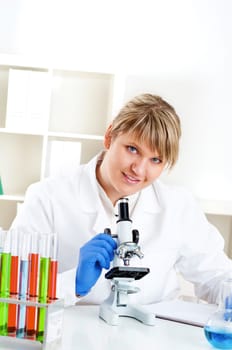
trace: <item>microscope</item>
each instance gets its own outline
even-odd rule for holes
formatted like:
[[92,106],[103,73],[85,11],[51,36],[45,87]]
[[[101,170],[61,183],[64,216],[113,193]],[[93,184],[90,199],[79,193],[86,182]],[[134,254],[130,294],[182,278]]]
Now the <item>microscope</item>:
[[129,303],[129,294],[135,293],[139,292],[139,288],[133,285],[133,281],[140,279],[150,272],[149,268],[130,266],[131,259],[135,257],[142,259],[144,255],[142,253],[138,244],[139,240],[139,231],[135,229],[132,229],[132,221],[129,217],[129,211],[128,198],[121,198],[118,202],[118,212],[116,224],[116,234],[112,234],[110,229],[106,228],[104,232],[117,239],[118,246],[115,252],[113,263],[113,267],[105,274],[105,278],[111,279],[111,292],[108,298],[101,304],[100,309],[99,316],[109,324],[112,325],[119,325],[119,316],[125,316],[134,318],[142,322],[147,325],[154,325],[155,318],[154,314],[150,314],[143,310],[141,306],[135,304]]

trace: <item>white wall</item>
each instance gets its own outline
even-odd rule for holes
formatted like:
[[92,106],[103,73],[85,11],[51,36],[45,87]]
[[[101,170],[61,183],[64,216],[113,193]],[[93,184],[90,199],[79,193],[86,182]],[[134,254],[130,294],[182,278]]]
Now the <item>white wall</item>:
[[231,25],[230,16],[232,7],[231,0],[97,0],[0,0],[0,26],[2,35],[0,37],[0,48],[14,51],[38,54],[51,57],[57,60],[76,61],[81,65],[94,65],[105,68],[113,68],[131,72],[180,72],[185,73],[190,72],[197,75],[212,71],[219,72],[222,68],[222,64],[230,62],[231,46]]

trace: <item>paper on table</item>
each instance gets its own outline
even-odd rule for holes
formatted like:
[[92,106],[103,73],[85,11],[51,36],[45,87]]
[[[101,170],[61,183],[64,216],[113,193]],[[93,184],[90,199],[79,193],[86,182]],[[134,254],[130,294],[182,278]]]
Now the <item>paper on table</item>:
[[212,313],[216,311],[217,307],[216,305],[200,303],[196,303],[179,300],[173,300],[171,301],[167,301],[149,305],[143,306],[146,311],[153,312],[157,318],[160,318],[178,322],[192,325],[201,327],[205,327],[204,326],[209,318],[212,314]]

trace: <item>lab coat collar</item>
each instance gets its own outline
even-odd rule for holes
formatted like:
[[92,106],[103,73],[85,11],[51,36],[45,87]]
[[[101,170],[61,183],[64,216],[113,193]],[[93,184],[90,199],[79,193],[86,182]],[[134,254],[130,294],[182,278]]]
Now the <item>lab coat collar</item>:
[[96,175],[96,165],[100,155],[95,156],[90,162],[83,166],[83,170],[80,182],[79,193],[80,191],[80,197],[82,205],[81,206],[83,211],[93,216],[92,226],[93,234],[95,234],[103,232],[105,228],[112,227],[99,196]]
[[139,211],[140,215],[143,215],[143,213],[148,213],[152,214],[160,212],[162,208],[161,201],[159,194],[157,183],[153,183],[153,184],[143,189],[141,192],[135,207],[135,212]]

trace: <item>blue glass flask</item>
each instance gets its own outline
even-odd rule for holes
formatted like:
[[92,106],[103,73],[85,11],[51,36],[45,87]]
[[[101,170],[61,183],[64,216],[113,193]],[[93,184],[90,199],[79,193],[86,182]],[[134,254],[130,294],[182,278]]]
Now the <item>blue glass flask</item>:
[[232,349],[232,277],[222,282],[221,286],[220,295],[219,305],[217,311],[211,315],[204,328],[204,331],[206,338],[213,347],[220,349]]

